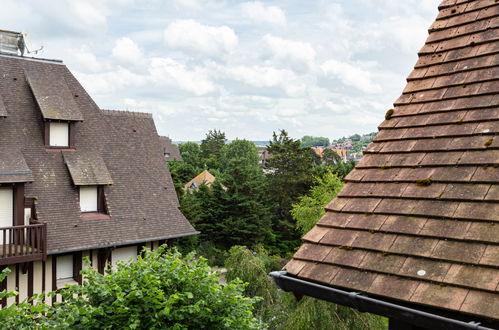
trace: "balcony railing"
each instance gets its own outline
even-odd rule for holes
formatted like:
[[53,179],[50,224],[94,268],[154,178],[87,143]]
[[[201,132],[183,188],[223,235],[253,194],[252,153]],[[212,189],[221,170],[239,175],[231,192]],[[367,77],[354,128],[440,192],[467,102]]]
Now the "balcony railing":
[[47,230],[46,223],[39,223],[29,225],[6,227],[0,227],[0,265],[4,265],[39,260],[46,260],[47,248]]

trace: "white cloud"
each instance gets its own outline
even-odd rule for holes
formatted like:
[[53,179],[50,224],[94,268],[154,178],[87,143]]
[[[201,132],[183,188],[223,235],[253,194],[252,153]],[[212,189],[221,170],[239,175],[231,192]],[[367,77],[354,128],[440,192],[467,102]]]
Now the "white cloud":
[[314,49],[310,44],[306,42],[288,40],[266,34],[263,39],[266,45],[274,58],[282,64],[287,64],[298,70],[310,69],[314,67],[316,53]]
[[176,87],[182,90],[187,91],[199,96],[213,92],[215,90],[215,86],[209,79],[204,69],[198,67],[193,70],[188,70],[185,65],[169,58],[152,58],[150,64],[149,73],[152,80],[156,83],[161,83],[171,87]]
[[337,78],[346,85],[356,88],[363,92],[368,93],[377,93],[381,91],[381,87],[377,84],[372,81],[371,73],[358,67],[345,62],[339,61],[332,59],[325,62],[320,66],[326,76],[331,77]]
[[266,6],[262,3],[258,1],[253,2],[246,2],[241,4],[241,8],[244,14],[254,21],[271,23],[277,25],[286,25],[286,17],[282,9],[276,6]]
[[143,52],[135,42],[129,38],[125,37],[116,40],[114,48],[112,50],[112,55],[118,60],[125,63],[134,64],[138,64],[144,60],[144,56]]
[[224,26],[213,26],[203,25],[194,20],[177,20],[169,24],[164,33],[164,38],[166,42],[170,47],[183,50],[194,56],[197,52],[214,57],[230,53],[234,51],[238,44],[238,38],[235,33],[230,27]]

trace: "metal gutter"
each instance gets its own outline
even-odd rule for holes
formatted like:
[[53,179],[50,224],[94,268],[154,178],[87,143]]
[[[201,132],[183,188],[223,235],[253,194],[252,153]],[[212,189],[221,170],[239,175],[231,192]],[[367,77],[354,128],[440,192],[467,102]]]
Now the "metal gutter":
[[117,247],[127,245],[131,245],[141,243],[145,243],[154,241],[165,240],[184,237],[196,235],[200,234],[199,230],[194,232],[183,234],[174,235],[147,239],[142,239],[131,241],[122,242],[116,243],[112,243],[95,246],[84,247],[65,250],[51,251],[46,254],[49,255],[54,255],[75,252],[92,249],[90,250],[96,249],[113,247]]
[[465,322],[418,310],[362,295],[357,292],[349,292],[334,288],[306,281],[293,277],[287,275],[286,271],[276,271],[269,274],[278,286],[285,291],[297,293],[354,308],[362,312],[367,312],[395,319],[428,329],[464,329],[493,330],[493,329],[481,326],[479,322]]

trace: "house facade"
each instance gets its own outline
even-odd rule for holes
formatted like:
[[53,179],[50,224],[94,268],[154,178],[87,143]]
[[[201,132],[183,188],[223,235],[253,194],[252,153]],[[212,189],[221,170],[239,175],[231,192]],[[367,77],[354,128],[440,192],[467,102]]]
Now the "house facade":
[[19,296],[0,301],[1,306],[20,301],[33,294],[55,290],[69,283],[81,283],[82,257],[89,257],[92,266],[102,272],[116,261],[135,258],[142,247],[154,248],[168,240],[197,233],[178,209],[178,201],[164,156],[164,149],[150,114],[100,109],[61,61],[38,59],[0,53],[0,270],[9,267],[12,273],[0,284],[0,289],[19,290]]
[[379,127],[379,132],[356,167],[345,179],[346,184],[337,197],[326,206],[326,213],[313,229],[303,237],[303,244],[283,271],[272,274],[279,286],[298,295],[307,295],[388,317],[391,329],[499,329],[499,43],[499,2],[495,0],[446,0],[441,2],[437,18],[430,28],[428,38],[419,53],[419,58],[404,90]]

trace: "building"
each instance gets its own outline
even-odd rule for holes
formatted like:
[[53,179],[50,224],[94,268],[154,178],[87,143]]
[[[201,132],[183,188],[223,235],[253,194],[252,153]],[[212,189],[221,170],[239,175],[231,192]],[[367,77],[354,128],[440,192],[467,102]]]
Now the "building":
[[[216,177],[211,174],[208,170],[204,170],[194,178],[188,182],[184,185],[184,190],[198,190],[201,185],[205,185],[209,187],[211,187],[214,182],[216,181]],[[222,185],[223,190],[227,190],[227,188],[226,187]]]
[[171,139],[168,137],[164,136],[160,136],[159,138],[163,152],[163,155],[166,161],[175,160],[182,161],[182,158],[179,150],[177,146],[173,144]]
[[70,283],[81,282],[82,257],[89,257],[93,267],[101,271],[118,260],[135,258],[143,246],[154,248],[167,240],[197,233],[181,213],[175,191],[163,154],[162,144],[150,114],[101,110],[61,61],[30,58],[2,53],[0,57],[0,270],[8,266],[12,271],[0,285],[0,290],[18,288],[19,296],[1,300],[2,306],[38,293],[51,291]]
[[438,17],[429,30],[429,37],[419,53],[419,58],[402,94],[379,127],[379,133],[356,168],[346,178],[346,184],[338,196],[326,206],[327,213],[303,239],[303,245],[281,272],[271,273],[279,286],[298,295],[307,295],[389,317],[391,329],[474,329],[499,328],[499,58],[499,2],[490,0],[446,0],[440,3]]

